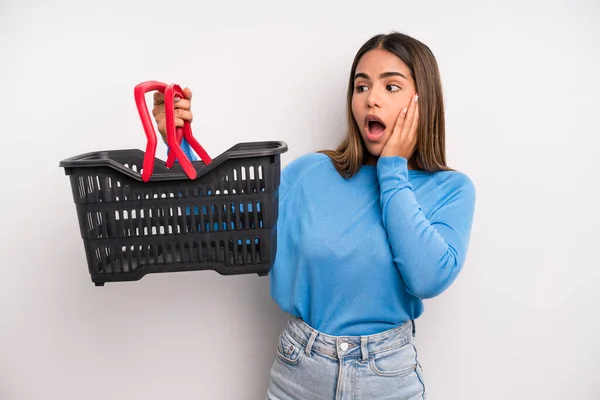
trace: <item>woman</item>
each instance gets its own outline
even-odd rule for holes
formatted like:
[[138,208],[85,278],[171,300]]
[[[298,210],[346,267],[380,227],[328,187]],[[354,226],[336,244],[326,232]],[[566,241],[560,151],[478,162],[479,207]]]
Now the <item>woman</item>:
[[[424,399],[425,393],[422,372],[414,342],[414,322],[423,312],[423,300],[437,296],[450,286],[463,266],[470,236],[475,202],[475,190],[470,178],[446,166],[443,100],[439,72],[435,58],[426,45],[404,34],[394,33],[372,37],[358,51],[352,65],[347,96],[348,134],[337,149],[304,155],[283,168],[281,181],[277,257],[271,273],[271,295],[278,305],[290,315],[288,325],[280,337],[267,391],[267,399]],[[190,109],[191,92],[186,89],[186,98],[177,102],[177,125],[193,118]],[[160,131],[164,134],[164,108],[161,94],[156,94],[154,113]]]

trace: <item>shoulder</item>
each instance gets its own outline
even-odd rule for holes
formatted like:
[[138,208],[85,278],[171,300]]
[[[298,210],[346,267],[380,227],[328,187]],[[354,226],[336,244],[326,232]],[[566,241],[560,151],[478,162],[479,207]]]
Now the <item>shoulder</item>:
[[293,160],[282,168],[281,179],[282,194],[286,193],[306,176],[311,176],[312,173],[322,173],[325,168],[332,167],[332,164],[329,157],[322,153],[307,153]]
[[330,164],[330,159],[327,155],[320,153],[307,153],[293,160],[282,169],[282,173],[287,181],[296,180],[306,173],[319,167]]
[[289,170],[302,170],[325,162],[331,160],[328,156],[322,153],[311,152],[300,156],[294,159],[285,166],[284,169]]
[[452,197],[458,195],[462,197],[465,197],[474,201],[476,195],[476,191],[474,183],[470,177],[466,173],[454,170],[449,171],[440,171],[433,174],[434,177],[438,185],[443,192],[444,195]]

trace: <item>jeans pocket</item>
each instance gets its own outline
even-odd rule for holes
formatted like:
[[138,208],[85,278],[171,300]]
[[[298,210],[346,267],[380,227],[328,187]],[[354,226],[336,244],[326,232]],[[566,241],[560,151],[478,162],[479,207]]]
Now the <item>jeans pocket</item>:
[[283,362],[288,364],[293,365],[297,364],[299,359],[302,352],[302,347],[298,344],[285,333],[287,332],[283,332],[279,337],[277,349],[277,357]]
[[379,353],[373,354],[369,361],[370,368],[377,376],[403,377],[415,372],[417,368],[416,350],[411,342],[391,350]]

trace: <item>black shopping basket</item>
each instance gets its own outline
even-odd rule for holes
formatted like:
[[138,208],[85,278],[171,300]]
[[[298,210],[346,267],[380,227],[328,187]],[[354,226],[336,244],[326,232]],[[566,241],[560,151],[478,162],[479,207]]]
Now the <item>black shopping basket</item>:
[[[261,276],[268,275],[274,261],[276,250],[276,224],[278,216],[280,169],[280,155],[288,150],[286,143],[277,141],[239,143],[209,162],[188,160],[184,155],[171,164],[154,157],[156,141],[152,147],[150,141],[146,152],[136,149],[91,152],[63,160],[60,165],[69,176],[91,279],[98,287],[107,282],[138,280],[150,273],[204,270],[213,270],[223,275],[256,273]],[[185,135],[179,132],[169,137],[170,152],[179,148],[179,144]],[[138,107],[148,135],[147,109]],[[150,179],[144,168],[149,166],[152,171]],[[165,99],[174,92],[166,90]],[[182,93],[175,85],[175,93]],[[173,103],[165,101],[166,108]]]

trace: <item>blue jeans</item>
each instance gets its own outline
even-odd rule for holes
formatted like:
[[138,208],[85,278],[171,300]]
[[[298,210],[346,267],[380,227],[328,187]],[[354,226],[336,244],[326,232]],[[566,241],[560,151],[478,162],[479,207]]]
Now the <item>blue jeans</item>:
[[318,332],[296,317],[291,316],[284,332],[280,335],[275,359],[271,369],[269,385],[267,391],[267,400],[409,400],[426,399],[421,367],[419,363],[414,341],[413,323],[410,321],[396,328],[377,334],[365,336],[331,336]]

